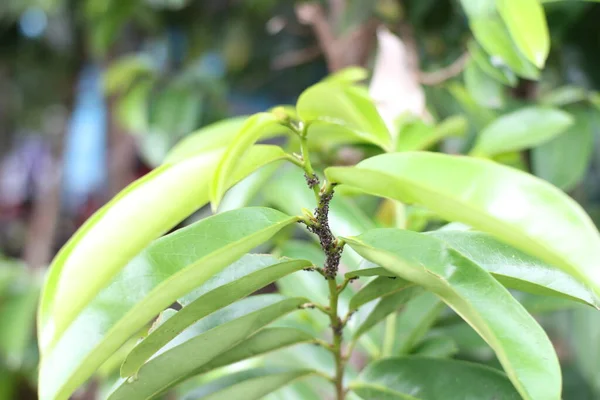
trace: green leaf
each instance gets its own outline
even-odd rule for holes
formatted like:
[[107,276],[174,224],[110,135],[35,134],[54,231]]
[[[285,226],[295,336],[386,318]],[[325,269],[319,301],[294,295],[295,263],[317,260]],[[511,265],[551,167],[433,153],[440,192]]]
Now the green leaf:
[[352,311],[367,303],[376,299],[393,294],[406,288],[413,285],[412,283],[395,277],[391,277],[379,276],[366,285],[351,298],[349,307]]
[[498,67],[507,66],[520,76],[530,79],[535,80],[539,78],[539,70],[520,53],[515,44],[511,39],[507,30],[502,21],[497,14],[487,17],[470,19],[470,25],[474,35],[478,42],[490,56],[492,65]]
[[358,381],[351,383],[350,388],[364,399],[373,400],[445,400],[488,399],[517,400],[521,398],[504,374],[492,368],[477,364],[462,361],[434,358],[404,357],[384,359],[369,365],[361,374]]
[[550,46],[550,39],[546,20],[543,8],[538,0],[496,0],[496,5],[500,14],[508,29],[513,40],[521,52],[535,65],[539,68],[543,67],[549,52]]
[[539,295],[560,297],[588,304],[596,308],[600,308],[600,299],[587,287],[563,271],[500,241],[488,234],[470,231],[435,231],[428,234],[445,242],[464,256],[488,271],[504,286],[526,292]]
[[217,212],[223,212],[244,207],[250,205],[256,205],[262,201],[263,197],[261,192],[266,186],[280,166],[276,162],[259,169],[231,188],[224,196],[220,204]]
[[534,107],[520,109],[500,117],[487,126],[479,135],[471,153],[477,155],[487,156],[514,151],[518,151],[528,148],[537,146],[546,142],[564,132],[574,121],[570,114],[560,110],[546,107]]
[[[202,319],[177,337],[155,357],[142,366],[135,376],[130,379],[121,379],[109,397],[110,400],[131,399],[146,399],[163,392],[180,382],[192,376],[207,363],[216,358],[222,353],[241,343],[253,334],[278,318],[295,310],[308,300],[301,298],[293,298],[287,299],[283,296],[271,294],[252,296],[230,305]],[[175,318],[176,314],[168,320]]]
[[181,332],[200,319],[215,311],[255,292],[282,277],[313,265],[307,260],[280,260],[274,256],[248,254],[213,276],[201,286],[179,299],[179,303],[184,307],[180,311],[156,328],[130,352],[121,367],[121,376],[126,377],[135,374],[143,364],[155,353]]
[[470,40],[468,44],[469,53],[474,63],[489,76],[495,79],[499,82],[512,87],[516,86],[517,82],[517,78],[512,70],[505,65],[493,65],[492,62],[493,58],[488,55],[474,40]]
[[240,116],[219,121],[208,125],[188,135],[172,148],[166,157],[164,164],[173,164],[184,160],[202,153],[226,147],[237,134],[247,120],[247,116]]
[[434,145],[441,140],[447,137],[455,137],[464,136],[466,132],[468,123],[467,119],[462,116],[451,116],[434,126],[429,125],[420,120],[410,121],[402,126],[396,148],[397,152],[406,151],[424,150]]
[[350,66],[337,71],[331,74],[322,81],[324,82],[345,84],[352,83],[363,81],[368,78],[368,72],[365,68],[354,66]]
[[[333,82],[324,82],[312,86],[304,91],[300,96],[297,103],[298,116],[306,123],[311,125],[308,129],[308,135],[313,134],[313,127],[321,125],[332,126],[344,130],[346,135],[357,138],[376,145],[384,149],[390,150],[392,143],[391,136],[385,123],[379,114],[372,100],[362,92],[358,88]],[[326,135],[327,131],[323,128],[322,134]]]
[[354,338],[358,338],[367,332],[380,322],[384,320],[391,313],[395,312],[411,299],[422,292],[422,289],[413,285],[390,295],[381,298],[367,317],[354,332]]
[[395,340],[394,353],[399,355],[409,353],[423,338],[436,321],[444,306],[438,297],[431,293],[423,293],[408,302],[400,314],[396,322],[396,336]]
[[308,370],[292,370],[277,368],[257,368],[243,371],[221,378],[212,382],[185,395],[181,400],[226,400],[239,399],[250,400],[261,399],[266,395],[298,379],[309,376],[315,372]]
[[336,167],[325,170],[329,181],[347,184],[370,194],[386,197],[408,203],[418,203],[428,208],[447,220],[462,222],[476,229],[489,232],[499,239],[562,269],[593,289],[596,295],[600,295],[600,274],[596,273],[600,255],[600,236],[596,227],[580,206],[558,189],[529,174],[482,159],[423,152],[408,152],[380,155],[363,161],[354,167]]
[[297,217],[289,217],[275,210],[264,208],[246,208],[213,216],[174,232],[155,241],[130,262],[112,281],[84,310],[69,327],[52,348],[46,350],[42,357],[39,388],[40,399],[65,399],[81,384],[113,353],[156,315],[179,298],[203,283],[256,246],[266,241],[281,229],[297,221]]
[[576,107],[569,109],[575,118],[575,123],[569,127],[565,133],[533,149],[531,154],[533,173],[566,191],[572,190],[583,178],[589,166],[594,148],[594,137],[595,111],[585,108]]
[[294,345],[314,341],[314,337],[306,332],[297,329],[286,327],[268,327],[259,331],[239,344],[220,354],[194,373],[200,374],[205,373],[227,365],[231,365],[237,362],[248,359]]
[[229,185],[228,184],[235,171],[240,159],[252,146],[256,141],[265,136],[271,136],[276,132],[284,132],[289,129],[279,124],[277,116],[271,113],[258,113],[247,119],[244,124],[230,142],[214,171],[213,180],[210,186],[210,198],[213,210],[216,210]]
[[[210,178],[222,150],[205,152],[175,164],[165,164],[130,185],[92,216],[64,246],[52,262],[43,291],[38,313],[38,336],[42,353],[46,352],[87,304],[95,297],[126,264],[154,239],[171,229],[196,210],[208,203],[208,193]],[[232,185],[262,166],[285,157],[283,150],[276,146],[255,146],[242,160],[228,184]]]
[[524,399],[559,399],[561,392],[561,377],[560,366],[552,345],[544,331],[519,303],[485,270],[439,240],[431,236],[397,229],[375,229],[355,238],[346,238],[347,243],[365,258],[392,271],[402,278],[412,281],[437,295],[477,331],[494,350],[499,360],[510,379]]
[[[327,283],[319,273],[312,271],[302,271],[304,272],[280,278],[276,283],[281,293],[287,296],[304,296],[309,298],[313,302],[321,304],[328,304],[328,288]],[[318,245],[306,241],[288,240],[277,250],[282,256],[293,258],[299,256],[308,259],[316,266],[323,266],[326,257]]]
[[464,72],[464,76],[465,86],[473,98],[478,104],[487,108],[498,109],[504,107],[505,103],[505,98],[504,87],[502,84],[488,76],[475,62],[471,61],[467,66]]
[[513,293],[515,297],[527,310],[530,314],[552,313],[558,311],[574,309],[578,307],[578,304],[564,298],[554,297],[550,297],[528,293]]

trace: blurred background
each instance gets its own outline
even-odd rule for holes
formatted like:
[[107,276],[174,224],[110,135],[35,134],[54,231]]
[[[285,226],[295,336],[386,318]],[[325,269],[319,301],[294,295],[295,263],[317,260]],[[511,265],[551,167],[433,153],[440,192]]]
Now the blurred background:
[[[334,71],[353,65],[366,66],[373,74],[371,89],[384,115],[409,111],[419,119],[411,122],[413,129],[428,129],[429,124],[453,116],[458,127],[433,149],[453,153],[466,152],[477,132],[500,115],[533,104],[562,108],[574,116],[574,124],[550,141],[524,152],[497,155],[496,160],[527,170],[559,186],[582,204],[598,224],[600,220],[600,95],[600,4],[581,1],[544,2],[552,39],[550,58],[538,81],[526,80],[492,64],[473,40],[467,17],[458,0],[326,0],[309,3],[289,0],[1,0],[0,5],[0,399],[35,399],[37,353],[34,331],[39,284],[53,255],[91,214],[132,181],[156,167],[174,143],[200,127],[231,116],[251,114],[281,104],[294,104],[302,90]],[[600,317],[591,310],[539,303],[539,317],[550,334],[562,360],[565,383],[564,399],[600,399]],[[456,334],[460,357],[492,357],[468,335]],[[339,150],[352,159],[352,148]],[[79,398],[93,398],[89,391]]]

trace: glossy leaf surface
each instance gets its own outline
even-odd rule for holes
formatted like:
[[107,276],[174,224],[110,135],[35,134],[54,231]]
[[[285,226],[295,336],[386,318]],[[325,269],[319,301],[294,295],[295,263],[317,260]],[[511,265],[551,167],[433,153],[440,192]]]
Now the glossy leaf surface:
[[476,229],[489,232],[499,239],[564,270],[594,290],[596,294],[600,294],[600,235],[591,220],[578,204],[558,189],[537,178],[523,172],[485,160],[472,158],[422,152],[379,155],[366,160],[353,167],[338,167],[326,169],[326,174],[330,181],[343,183],[368,193],[398,200],[407,203],[417,203],[423,205],[448,220],[464,222]]
[[486,271],[441,241],[427,235],[395,229],[375,229],[355,238],[347,238],[347,243],[365,258],[392,271],[404,279],[412,281],[437,295],[477,331],[494,350],[499,360],[510,379],[524,399],[559,399],[561,392],[561,376],[560,367],[551,342],[538,324],[514,298]]
[[109,400],[128,399],[146,399],[164,391],[194,374],[206,364],[222,353],[241,343],[245,339],[276,319],[295,310],[307,300],[303,298],[293,298],[287,299],[279,295],[259,295],[249,297],[222,309],[201,320],[182,333],[157,355],[142,367],[132,380],[122,379],[110,396]]
[[489,367],[463,361],[438,359],[438,358],[405,357],[383,359],[370,365],[362,372],[357,381],[351,384],[351,389],[366,400],[462,400],[488,399],[519,400],[520,396],[505,375],[498,371]]
[[596,308],[600,308],[600,299],[587,287],[565,272],[498,240],[488,234],[470,231],[434,231],[429,234],[443,241],[466,257],[491,273],[500,283],[509,288],[540,295],[560,297],[588,304]]
[[535,65],[539,68],[542,68],[548,55],[550,47],[550,39],[546,20],[543,8],[538,0],[496,0],[496,5],[499,12],[508,29],[513,40],[521,52]]
[[247,208],[217,215],[200,221],[157,240],[131,261],[77,318],[53,348],[42,357],[40,376],[40,399],[65,399],[96,370],[106,359],[156,315],[182,296],[203,283],[253,248],[267,240],[282,228],[295,222],[297,218],[287,216],[275,210],[264,208]]
[[[216,150],[173,164],[165,164],[130,185],[92,216],[65,245],[54,259],[47,276],[38,313],[38,335],[42,352],[46,352],[78,314],[111,280],[126,264],[154,239],[172,228],[193,212],[208,203],[208,189],[211,172],[222,151]],[[276,146],[255,146],[242,160],[228,184],[233,184],[262,166],[285,157],[282,149]]]
[[556,109],[544,107],[527,107],[500,117],[487,126],[479,135],[475,145],[471,152],[477,155],[492,155],[514,151],[518,151],[542,144],[562,133],[574,122],[573,118],[566,112]]
[[[361,139],[379,146],[386,150],[391,148],[391,137],[387,127],[370,98],[357,88],[337,83],[324,82],[314,85],[303,92],[298,99],[297,106],[298,115],[304,122],[313,125],[332,125],[339,128],[343,128],[348,136],[355,136]],[[309,126],[307,134],[311,135],[311,127]],[[327,130],[321,130],[325,134]]]
[[539,76],[539,71],[525,56],[520,53],[515,44],[511,39],[507,29],[498,15],[471,19],[470,25],[473,33],[478,42],[499,66],[507,66],[518,75],[526,78],[536,80]]
[[248,254],[243,257],[212,277],[201,286],[179,299],[179,303],[183,306],[176,314],[157,327],[129,353],[121,368],[121,376],[125,377],[133,375],[150,357],[185,329],[200,319],[264,287],[282,277],[312,265],[308,260],[280,260],[275,257],[266,255]]

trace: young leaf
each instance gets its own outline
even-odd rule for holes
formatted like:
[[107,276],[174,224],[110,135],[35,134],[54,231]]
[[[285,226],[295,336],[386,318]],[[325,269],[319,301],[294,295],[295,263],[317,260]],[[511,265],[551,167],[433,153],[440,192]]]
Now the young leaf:
[[484,268],[494,276],[500,283],[509,288],[540,295],[560,297],[588,304],[596,308],[600,308],[600,299],[587,287],[563,271],[497,240],[492,236],[484,233],[469,231],[435,231],[428,234],[442,240],[467,258]]
[[207,125],[196,131],[186,136],[180,141],[170,150],[165,159],[164,164],[173,164],[206,152],[226,147],[229,143],[236,135],[249,117],[241,116],[220,121]]
[[481,132],[471,153],[475,155],[491,156],[496,154],[522,150],[528,148],[537,146],[560,134],[573,124],[573,118],[566,112],[556,109],[544,107],[528,107],[502,116],[491,123]]
[[494,350],[508,376],[524,399],[559,399],[561,392],[561,378],[560,367],[551,342],[543,330],[519,303],[485,270],[439,240],[427,235],[395,229],[376,229],[354,238],[346,238],[347,243],[365,258],[390,270],[406,280],[412,281],[437,295],[477,331]]
[[342,84],[355,83],[365,80],[368,76],[368,71],[364,68],[355,66],[351,66],[337,71],[333,73],[324,79],[323,82],[340,83]]
[[216,210],[224,194],[228,187],[228,183],[235,171],[240,159],[251,147],[257,140],[267,135],[272,135],[276,132],[284,132],[289,129],[280,124],[276,115],[272,113],[258,113],[247,119],[241,128],[231,140],[225,152],[215,168],[212,182],[210,186],[210,198],[213,210]]
[[500,67],[507,66],[511,69],[518,75],[528,79],[535,80],[539,78],[540,71],[526,58],[520,53],[515,44],[510,38],[509,33],[498,15],[494,15],[487,17],[470,19],[470,26],[474,35],[478,42],[490,56],[492,61],[492,65]]
[[242,371],[213,381],[183,396],[182,400],[230,400],[234,399],[255,400],[261,399],[268,394],[298,379],[312,375],[315,371],[305,370],[295,370],[276,368],[260,368]]
[[157,314],[182,296],[203,283],[253,248],[267,240],[282,228],[297,221],[297,217],[289,217],[275,210],[264,208],[247,208],[217,215],[200,221],[157,240],[131,261],[112,281],[84,310],[69,327],[53,347],[43,354],[40,370],[39,394],[41,400],[66,398],[81,384],[113,353]]
[[[154,239],[175,226],[185,218],[208,202],[208,189],[211,173],[223,150],[215,150],[207,153],[202,153],[175,164],[165,164],[130,185],[92,216],[65,245],[52,262],[44,287],[38,313],[38,336],[42,353],[47,351],[79,313],[110,281],[127,263]],[[262,166],[285,157],[283,150],[276,146],[255,146],[241,161],[234,175],[230,177],[229,185],[232,185]]]
[[303,92],[298,99],[297,106],[298,115],[305,123],[310,124],[307,134],[311,135],[312,126],[324,124],[331,125],[344,130],[349,137],[355,136],[365,141],[389,150],[391,146],[391,137],[387,127],[370,98],[361,91],[355,87],[334,82],[323,82],[310,87]]
[[283,296],[271,294],[252,296],[224,308],[199,321],[177,337],[153,359],[144,364],[132,379],[121,379],[109,397],[110,400],[127,400],[146,399],[163,392],[180,382],[192,376],[207,363],[214,359],[218,359],[219,355],[237,345],[262,328],[282,316],[295,310],[308,300],[301,298],[293,298],[287,299]]
[[500,14],[508,29],[512,38],[519,49],[531,62],[539,68],[543,67],[550,48],[550,39],[546,20],[543,8],[538,0],[496,0],[496,5]]
[[588,216],[578,204],[558,189],[526,173],[485,160],[432,153],[409,152],[381,155],[365,160],[354,167],[338,167],[326,169],[329,181],[347,184],[368,193],[398,200],[407,203],[417,203],[425,206],[445,219],[467,223],[476,229],[489,232],[501,240],[564,270],[600,294],[600,275],[597,268],[600,257],[600,234]]
[[143,364],[155,353],[192,324],[215,311],[255,292],[282,277],[312,265],[308,260],[280,260],[273,256],[250,254],[243,257],[212,277],[201,286],[179,299],[179,303],[184,307],[180,311],[156,328],[130,352],[121,367],[121,376],[126,377],[135,374]]
[[504,374],[487,366],[456,360],[447,360],[436,358],[405,357],[383,359],[369,365],[360,375],[357,381],[351,383],[350,389],[366,400],[377,399],[396,400],[442,400],[487,399],[520,400],[519,395]]

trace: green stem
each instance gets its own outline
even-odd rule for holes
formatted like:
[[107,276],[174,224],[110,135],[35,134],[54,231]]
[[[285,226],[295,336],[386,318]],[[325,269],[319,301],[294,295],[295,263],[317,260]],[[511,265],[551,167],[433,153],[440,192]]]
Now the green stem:
[[334,236],[331,231],[328,220],[329,203],[333,195],[334,185],[326,182],[320,190],[318,180],[311,163],[306,132],[306,125],[299,133],[302,156],[302,165],[308,185],[313,191],[318,204],[313,217],[305,216],[302,220],[307,226],[309,230],[318,236],[322,249],[326,255],[326,262],[323,269],[316,268],[324,276],[328,283],[329,293],[329,308],[317,307],[329,316],[333,335],[332,343],[327,348],[332,352],[336,366],[335,375],[331,380],[335,387],[336,400],[344,400],[346,396],[346,390],[343,385],[344,369],[349,355],[343,356],[343,330],[347,322],[347,317],[343,321],[338,314],[339,295],[347,286],[351,279],[345,279],[343,283],[338,287],[336,279],[341,254],[345,243]]
[[345,391],[343,385],[343,378],[344,374],[345,360],[342,354],[342,342],[343,340],[342,333],[344,326],[338,314],[338,309],[339,291],[335,279],[329,279],[328,281],[330,296],[330,318],[333,335],[333,341],[332,348],[336,366],[335,379],[334,377],[336,392],[336,400],[343,400],[345,397]]
[[[306,136],[300,136],[301,152],[303,159],[304,163],[304,167],[306,174],[309,178],[315,178],[316,176],[310,160],[308,145],[308,141]],[[319,187],[318,183],[312,186],[315,197],[318,203],[320,199]]]

